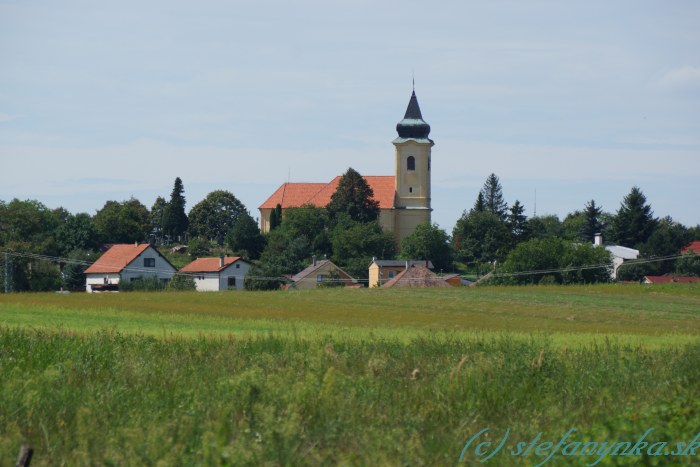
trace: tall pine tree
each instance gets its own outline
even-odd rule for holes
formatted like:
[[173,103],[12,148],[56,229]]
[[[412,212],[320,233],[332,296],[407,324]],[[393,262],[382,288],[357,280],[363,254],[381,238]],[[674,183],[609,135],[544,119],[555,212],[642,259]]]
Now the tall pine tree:
[[481,191],[483,197],[485,210],[498,216],[502,220],[506,220],[508,207],[503,197],[501,184],[498,177],[493,172],[487,179]]
[[640,188],[634,186],[629,193],[624,199],[613,221],[613,239],[620,245],[629,247],[638,248],[647,241],[654,231],[658,222],[653,216],[653,212],[644,195]]
[[188,230],[188,218],[185,212],[185,207],[186,201],[184,195],[184,187],[181,179],[178,176],[175,180],[174,185],[169,202],[164,210],[163,221],[163,232],[172,239],[176,239]]
[[586,204],[584,209],[585,221],[581,231],[581,237],[586,241],[593,242],[595,234],[603,232],[604,225],[602,221],[602,216],[603,212],[601,206],[597,206],[593,199]]

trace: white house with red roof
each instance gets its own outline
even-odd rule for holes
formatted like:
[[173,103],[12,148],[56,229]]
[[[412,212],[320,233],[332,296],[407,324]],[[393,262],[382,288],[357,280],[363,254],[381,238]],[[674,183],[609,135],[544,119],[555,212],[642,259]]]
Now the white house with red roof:
[[[397,243],[403,238],[412,233],[419,224],[431,222],[431,149],[435,142],[428,138],[430,127],[423,119],[414,90],[410,99],[404,118],[396,126],[398,136],[393,142],[395,149],[395,176],[367,176],[363,177],[372,190],[380,208],[379,223],[385,231],[393,233]],[[279,203],[283,210],[309,204],[319,207],[324,207],[328,205],[341,177],[339,176],[326,183],[283,183],[260,207],[260,226],[262,233],[270,230],[270,215]]]
[[180,269],[180,273],[185,273],[192,276],[194,279],[197,291],[209,291],[242,290],[244,287],[244,280],[245,274],[251,269],[251,264],[239,257],[232,257],[222,256],[216,257],[198,258]]
[[149,244],[115,244],[110,247],[98,260],[85,270],[87,292],[117,291],[120,281],[132,281],[139,277],[156,277],[164,282],[168,282],[176,272],[176,268],[157,250]]

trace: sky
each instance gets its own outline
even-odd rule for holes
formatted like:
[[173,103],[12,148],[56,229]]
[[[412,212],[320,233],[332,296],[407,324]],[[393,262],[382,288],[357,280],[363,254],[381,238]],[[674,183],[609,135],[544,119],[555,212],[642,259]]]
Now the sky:
[[412,92],[412,78],[424,118],[432,126],[432,220],[449,232],[464,210],[471,208],[488,174],[498,174],[507,203],[522,202],[528,215],[556,214],[561,218],[592,200],[614,213],[633,186],[640,186],[657,217],[669,216],[687,226],[700,224],[700,1],[437,1],[355,1],[302,0],[241,2],[235,1],[78,1],[0,0],[0,200],[37,199],[49,207],[94,214],[108,200],[122,201],[134,196],[150,208],[158,195],[169,199],[175,177],[183,179],[188,210],[214,189],[230,190],[257,217],[257,208],[283,182],[326,182],[352,167],[363,175],[393,175],[395,126],[402,118]]

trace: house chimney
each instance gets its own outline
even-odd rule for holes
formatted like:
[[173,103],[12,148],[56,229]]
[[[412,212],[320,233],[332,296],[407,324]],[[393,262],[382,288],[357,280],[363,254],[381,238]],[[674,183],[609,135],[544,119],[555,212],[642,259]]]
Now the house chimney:
[[602,246],[602,234],[600,233],[595,233],[594,236],[594,246]]
[[138,243],[136,240],[134,243],[135,248],[136,247],[138,247]]
[[220,263],[219,266],[221,268],[223,268],[225,263],[225,255],[221,255],[219,259],[220,260],[219,263]]
[[312,257],[312,265],[315,266],[316,266],[317,262],[316,257],[314,254]]
[[405,267],[406,270],[408,270],[409,266],[409,262],[410,261],[406,260]]

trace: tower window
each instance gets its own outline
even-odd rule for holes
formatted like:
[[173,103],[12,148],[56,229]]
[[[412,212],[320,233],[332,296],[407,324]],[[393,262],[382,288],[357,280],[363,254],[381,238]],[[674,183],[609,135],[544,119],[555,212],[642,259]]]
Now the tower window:
[[413,156],[409,156],[407,159],[407,170],[412,171],[416,170],[415,169],[415,159]]
[[409,187],[409,193],[412,193],[413,192],[413,188],[411,187]]

